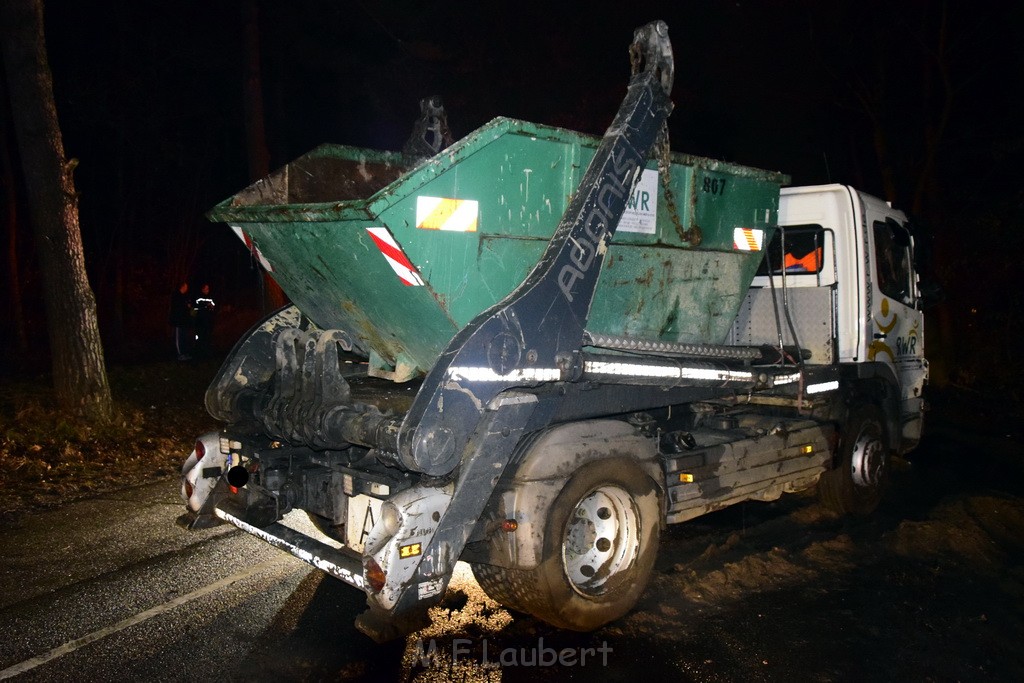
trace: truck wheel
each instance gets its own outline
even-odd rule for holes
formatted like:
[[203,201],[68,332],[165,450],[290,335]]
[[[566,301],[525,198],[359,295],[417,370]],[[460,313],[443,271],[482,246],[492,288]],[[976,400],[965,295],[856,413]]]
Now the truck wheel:
[[840,457],[836,468],[822,475],[818,484],[819,497],[825,506],[841,514],[866,515],[874,511],[880,503],[888,476],[889,456],[884,424],[881,411],[875,405],[865,405],[851,410],[840,438]]
[[472,565],[479,584],[493,599],[509,608],[528,613],[557,627],[579,631],[593,630],[626,614],[636,603],[646,586],[656,557],[660,527],[659,489],[655,483],[629,458],[612,458],[590,462],[575,473],[547,509],[541,563],[534,569],[512,569],[480,564]]

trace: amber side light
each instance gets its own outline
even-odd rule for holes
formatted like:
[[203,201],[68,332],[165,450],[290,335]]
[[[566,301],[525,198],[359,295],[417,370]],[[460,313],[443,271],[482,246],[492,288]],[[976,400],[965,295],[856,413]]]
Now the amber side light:
[[376,561],[372,558],[365,558],[364,563],[365,577],[370,587],[374,593],[379,593],[383,588],[386,582],[386,577],[385,573]]

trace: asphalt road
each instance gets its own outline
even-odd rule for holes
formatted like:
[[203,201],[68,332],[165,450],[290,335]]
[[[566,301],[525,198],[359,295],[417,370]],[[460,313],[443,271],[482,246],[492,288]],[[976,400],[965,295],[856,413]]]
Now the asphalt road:
[[[29,516],[17,528],[4,530],[4,556],[0,565],[0,679],[17,676],[18,680],[221,680],[269,677],[277,668],[252,657],[254,642],[280,652],[276,646],[306,620],[331,611],[320,643],[309,643],[309,649],[294,653],[298,660],[282,673],[297,679],[314,664],[323,666],[319,645],[328,646],[344,662],[371,643],[351,627],[352,618],[362,610],[363,596],[323,577],[300,562],[228,526],[192,533],[174,523],[183,510],[174,483],[166,482]],[[327,585],[331,604],[308,608],[322,581]]]
[[791,495],[774,504],[745,504],[665,531],[654,579],[636,611],[591,635],[560,632],[523,615],[513,615],[486,599],[463,565],[443,603],[432,611],[435,624],[408,639],[379,647],[354,629],[353,620],[365,607],[363,595],[229,526],[190,533],[174,523],[183,510],[172,481],[28,515],[0,531],[0,679],[53,681],[114,680],[629,680],[719,681],[738,680],[1019,680],[1024,672],[1022,606],[1024,602],[1024,506],[1015,483],[1012,493],[992,489],[992,481],[1009,481],[998,468],[965,483],[959,463],[965,444],[942,440],[929,445],[935,464],[903,472],[890,502],[871,520],[853,522],[828,516],[811,499]]

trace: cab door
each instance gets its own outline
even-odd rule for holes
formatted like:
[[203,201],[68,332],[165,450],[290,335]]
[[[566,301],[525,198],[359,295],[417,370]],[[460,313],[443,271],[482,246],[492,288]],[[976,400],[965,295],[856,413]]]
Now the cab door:
[[924,354],[924,329],[917,275],[914,269],[913,240],[904,215],[879,202],[875,206],[865,205],[866,229],[871,256],[870,289],[870,307],[868,360],[890,364],[901,388],[902,449],[910,449],[920,440],[923,423],[923,389],[929,371]]

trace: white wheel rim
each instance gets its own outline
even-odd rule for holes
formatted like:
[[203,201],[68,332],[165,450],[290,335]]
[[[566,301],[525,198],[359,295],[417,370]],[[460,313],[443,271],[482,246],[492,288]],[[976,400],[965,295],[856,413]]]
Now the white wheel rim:
[[562,559],[567,579],[574,590],[583,595],[594,596],[602,594],[611,579],[632,566],[639,552],[639,513],[630,495],[619,486],[607,485],[596,488],[581,499],[574,508],[567,522],[562,545]]
[[885,448],[879,436],[871,428],[864,428],[860,433],[854,446],[851,460],[852,472],[852,480],[856,486],[869,488],[879,486],[884,476],[885,462]]

